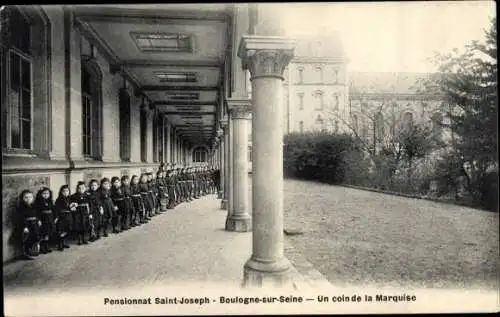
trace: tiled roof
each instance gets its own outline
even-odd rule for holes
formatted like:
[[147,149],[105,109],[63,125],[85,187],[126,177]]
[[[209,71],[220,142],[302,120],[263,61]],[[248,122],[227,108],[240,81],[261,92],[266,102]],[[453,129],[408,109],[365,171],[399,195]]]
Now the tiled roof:
[[388,93],[409,94],[413,94],[417,93],[418,88],[421,87],[420,81],[432,75],[429,73],[418,73],[400,72],[396,73],[386,72],[349,72],[350,84],[350,93]]

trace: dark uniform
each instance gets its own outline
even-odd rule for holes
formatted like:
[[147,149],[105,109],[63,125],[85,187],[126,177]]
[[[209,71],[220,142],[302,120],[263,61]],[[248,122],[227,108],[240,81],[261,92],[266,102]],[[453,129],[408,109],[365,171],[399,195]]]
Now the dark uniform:
[[141,196],[143,200],[145,209],[145,218],[146,220],[150,220],[152,215],[153,209],[154,208],[152,198],[150,194],[148,184],[146,183],[140,182],[139,184],[139,188]]
[[101,187],[99,190],[99,197],[102,203],[103,211],[101,222],[101,228],[99,228],[102,232],[104,237],[108,236],[107,230],[112,218],[118,216],[114,208],[115,206],[112,199],[110,194],[110,190],[103,188],[101,182]]
[[62,192],[64,188],[70,188],[66,185],[62,185],[60,189],[58,197],[55,202],[54,212],[56,219],[56,229],[58,237],[58,250],[62,251],[64,247],[65,249],[70,247],[65,241],[71,232],[73,224],[72,213],[76,208],[71,205],[71,200],[70,196],[63,196]]
[[167,210],[168,200],[168,190],[166,182],[166,180],[163,176],[164,172],[160,170],[158,173],[157,179],[156,179],[159,196],[158,195],[159,201],[160,212],[164,212]]
[[136,223],[139,224],[145,223],[148,221],[145,219],[146,213],[145,205],[139,186],[139,184],[132,184],[130,185],[132,201],[134,206]]
[[[118,188],[113,185],[111,188],[110,193],[111,198],[114,204],[118,208],[112,217],[112,221],[113,233],[118,233],[121,231],[126,230],[124,219],[126,220],[126,214],[127,214],[125,198],[121,188]],[[113,177],[112,182],[113,184],[118,178]],[[120,229],[118,229],[118,224],[120,224]]]
[[176,197],[175,192],[175,187],[174,178],[173,174],[171,170],[167,170],[166,184],[168,192],[168,202],[167,209],[174,209],[175,205],[175,201]]
[[157,193],[156,184],[152,177],[152,173],[148,173],[148,179],[147,183],[148,189],[149,198],[152,206],[151,212],[149,216],[152,217],[156,215],[157,213]]
[[26,259],[32,259],[29,255],[38,255],[37,253],[32,251],[39,244],[40,238],[40,227],[39,220],[37,216],[37,212],[35,208],[34,203],[28,205],[23,199],[24,195],[32,192],[24,189],[20,196],[20,201],[18,209],[18,214],[22,217],[20,218],[21,222],[20,227],[22,239],[22,245],[23,253]]
[[126,215],[128,219],[128,223],[129,227],[135,227],[136,225],[136,218],[137,214],[133,203],[131,189],[130,185],[125,185],[123,181],[125,177],[122,177],[122,186],[121,188],[125,199],[126,211]]
[[[53,234],[54,230],[54,220],[53,211],[54,205],[52,195],[52,191],[47,187],[42,187],[38,192],[35,201],[35,207],[37,211],[37,218],[41,221],[40,234],[40,249],[41,253],[48,253],[52,252],[49,244]],[[42,192],[49,191],[49,198],[45,200],[42,196]]]
[[78,193],[73,194],[70,199],[72,203],[76,203],[77,204],[75,212],[73,212],[73,227],[78,239],[78,244],[89,244],[85,239],[85,233],[88,232],[89,228],[90,204],[88,195],[85,193]]
[[103,210],[102,203],[100,199],[100,194],[98,190],[94,191],[90,189],[86,192],[88,197],[90,206],[89,227],[89,234],[90,236],[89,241],[94,241],[100,238],[101,221]]

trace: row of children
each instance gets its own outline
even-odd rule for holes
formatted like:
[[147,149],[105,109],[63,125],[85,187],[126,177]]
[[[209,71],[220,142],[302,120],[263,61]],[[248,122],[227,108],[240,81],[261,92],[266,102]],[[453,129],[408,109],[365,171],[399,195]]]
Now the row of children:
[[104,178],[99,182],[94,178],[87,184],[81,180],[77,183],[76,192],[72,194],[68,185],[61,186],[54,203],[51,189],[47,187],[40,188],[35,197],[31,190],[23,190],[20,196],[19,213],[22,223],[17,227],[21,230],[23,258],[30,259],[40,253],[51,253],[51,241],[54,241],[60,251],[70,247],[67,243],[68,238],[76,238],[79,245],[98,240],[102,236],[107,237],[110,224],[113,233],[118,233],[143,224],[149,222],[153,216],[164,212],[168,209],[174,209],[178,204],[196,199],[204,195],[218,193],[219,171],[206,167],[187,167],[183,168],[168,164],[162,164],[156,175],[150,172],[140,175],[127,176]]

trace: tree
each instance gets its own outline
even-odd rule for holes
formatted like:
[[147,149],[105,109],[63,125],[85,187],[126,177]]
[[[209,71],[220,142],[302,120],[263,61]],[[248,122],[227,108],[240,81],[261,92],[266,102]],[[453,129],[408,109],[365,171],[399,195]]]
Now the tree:
[[446,168],[441,169],[449,175],[459,175],[465,178],[467,190],[473,198],[475,202],[480,203],[485,199],[484,194],[490,190],[484,190],[485,178],[492,179],[489,175],[492,171],[498,172],[498,152],[497,142],[498,138],[497,117],[498,113],[497,84],[497,64],[496,17],[491,22],[491,28],[485,32],[486,37],[483,43],[476,41],[469,43],[461,53],[457,48],[450,53],[437,55],[432,59],[438,66],[439,72],[425,83],[425,90],[444,94],[447,108],[447,114],[450,119],[453,147],[459,163],[455,162]]
[[[390,100],[392,98],[385,98],[373,105],[367,105],[363,106],[363,111],[358,114],[371,126],[370,135],[364,135],[361,131],[350,113],[351,120],[344,120],[336,111],[331,111],[330,115],[334,116],[343,123],[355,140],[355,144],[359,150],[365,153],[369,159],[376,175],[373,185],[377,185],[394,189],[394,176],[405,167],[407,171],[407,189],[411,190],[411,175],[418,159],[425,157],[429,152],[437,146],[437,141],[430,129],[426,123],[416,124],[417,123],[408,124],[400,114],[398,110]],[[404,188],[397,188],[400,190]]]

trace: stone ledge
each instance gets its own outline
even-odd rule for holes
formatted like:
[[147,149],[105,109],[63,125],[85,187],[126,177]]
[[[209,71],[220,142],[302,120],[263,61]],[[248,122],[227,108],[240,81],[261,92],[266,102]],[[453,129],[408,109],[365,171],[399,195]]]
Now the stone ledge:
[[389,195],[402,197],[409,198],[418,199],[435,202],[448,204],[465,207],[479,210],[486,211],[486,210],[476,207],[470,205],[466,203],[458,201],[452,201],[444,199],[428,197],[420,195],[389,191],[383,190],[367,187],[352,185],[346,184],[342,184],[339,186],[355,189],[374,192]]
[[5,175],[14,174],[20,172],[38,172],[42,171],[47,172],[57,171],[62,172],[78,169],[99,168],[119,168],[142,167],[157,167],[161,163],[124,162],[111,162],[93,161],[79,160],[75,161],[63,160],[53,160],[37,157],[6,156],[2,156],[2,174]]
[[296,250],[290,242],[285,240],[285,256],[288,258],[292,265],[292,275],[293,273],[292,282],[295,289],[299,291],[305,290],[318,289],[333,288],[333,286],[319,271],[315,269],[313,264],[307,260],[305,256]]

